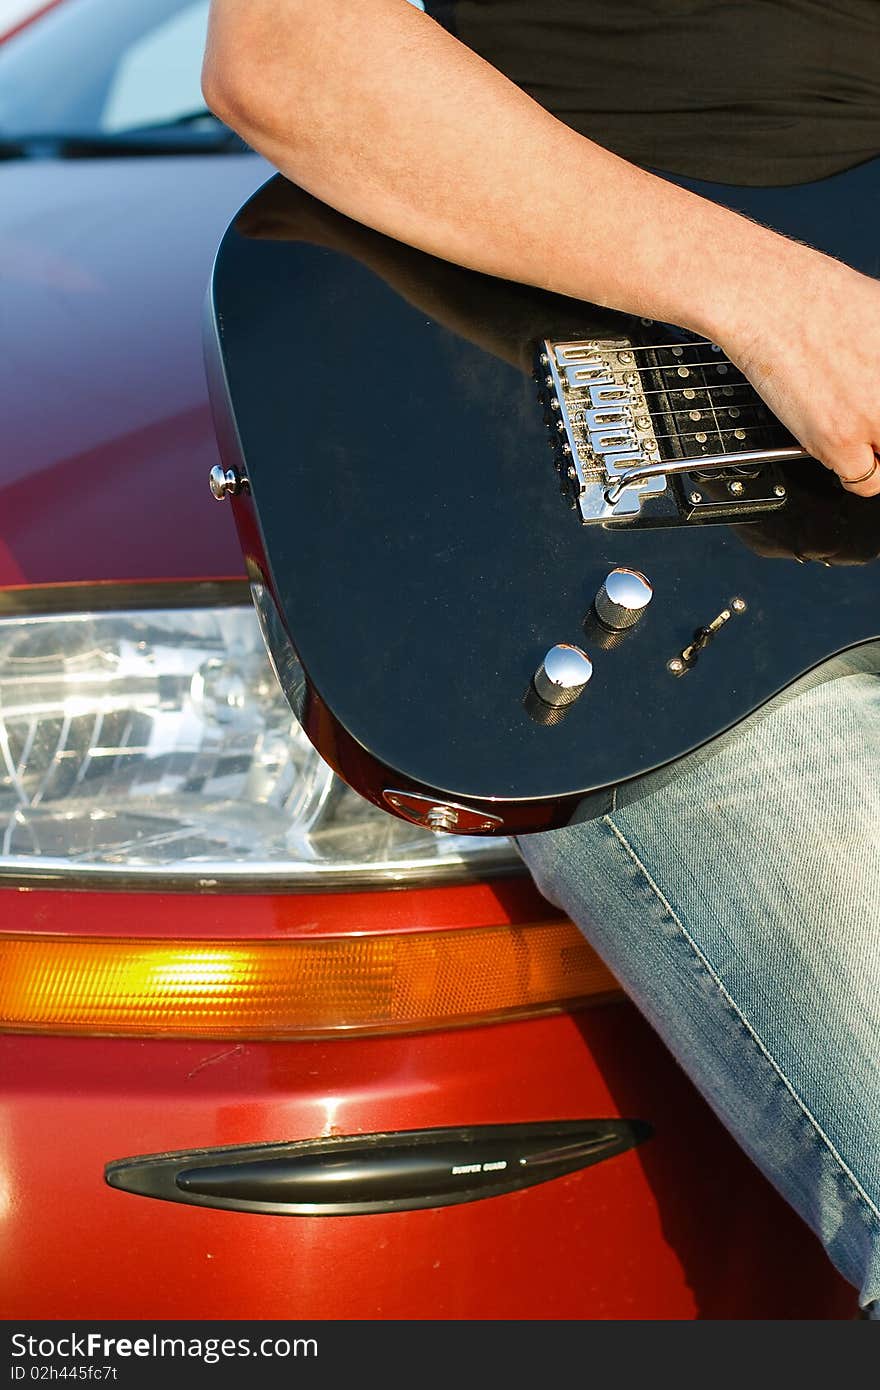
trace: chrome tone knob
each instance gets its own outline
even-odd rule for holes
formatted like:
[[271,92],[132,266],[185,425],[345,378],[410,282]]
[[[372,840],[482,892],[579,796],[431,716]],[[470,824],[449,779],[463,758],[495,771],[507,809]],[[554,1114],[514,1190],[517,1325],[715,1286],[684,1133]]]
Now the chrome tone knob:
[[535,691],[544,702],[555,707],[569,705],[578,698],[591,678],[593,671],[592,663],[586,654],[579,648],[569,644],[558,644],[549,650],[533,679]]
[[639,620],[653,595],[653,587],[644,575],[637,571],[625,568],[616,568],[609,574],[597,595],[595,601],[596,614],[605,626],[616,631],[621,631],[632,626]]
[[240,492],[246,490],[246,483],[235,468],[223,469],[220,465],[216,465],[210,470],[209,479],[210,489],[213,497],[219,501],[225,500],[226,496],[236,495]]

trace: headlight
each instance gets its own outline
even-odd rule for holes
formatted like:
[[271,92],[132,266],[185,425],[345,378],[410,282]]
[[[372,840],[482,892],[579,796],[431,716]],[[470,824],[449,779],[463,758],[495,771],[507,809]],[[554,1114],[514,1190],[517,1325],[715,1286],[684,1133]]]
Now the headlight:
[[381,812],[344,786],[316,753],[295,722],[270,666],[253,607],[241,606],[73,614],[0,619],[0,875],[17,879],[108,881],[206,888],[383,884],[511,869],[520,865],[510,841],[436,835]]

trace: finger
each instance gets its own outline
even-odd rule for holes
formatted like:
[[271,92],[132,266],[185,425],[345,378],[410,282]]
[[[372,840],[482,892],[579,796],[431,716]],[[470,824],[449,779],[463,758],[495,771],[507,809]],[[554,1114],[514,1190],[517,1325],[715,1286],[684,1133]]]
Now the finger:
[[872,450],[850,454],[845,459],[835,459],[833,467],[846,491],[862,497],[871,497],[880,494],[880,457]]

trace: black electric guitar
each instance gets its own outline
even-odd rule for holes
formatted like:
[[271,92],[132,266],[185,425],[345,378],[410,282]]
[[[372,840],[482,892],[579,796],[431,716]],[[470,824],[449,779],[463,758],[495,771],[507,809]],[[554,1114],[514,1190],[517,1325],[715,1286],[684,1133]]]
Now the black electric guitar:
[[[279,177],[269,182],[240,212],[220,245],[212,280],[206,337],[209,379],[223,466],[211,475],[215,496],[230,496],[266,641],[289,703],[318,751],[351,786],[390,813],[456,833],[504,834],[549,828],[603,810],[614,786],[707,750],[771,698],[808,680],[880,667],[880,502],[851,496],[789,436],[718,347],[677,330],[469,272],[413,250],[347,220]],[[801,189],[737,191],[737,207],[877,274],[879,162]]]

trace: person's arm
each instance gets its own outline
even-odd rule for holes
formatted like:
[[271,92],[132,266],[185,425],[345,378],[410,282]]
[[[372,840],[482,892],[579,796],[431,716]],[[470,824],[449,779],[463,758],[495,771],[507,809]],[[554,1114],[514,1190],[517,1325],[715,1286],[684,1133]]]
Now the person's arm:
[[[480,271],[693,329],[720,343],[803,445],[843,478],[856,478],[870,470],[880,443],[880,286],[877,281],[623,161],[554,119],[526,94],[404,0],[213,0],[202,85],[208,105],[291,179],[347,215],[414,246]],[[880,492],[880,469],[853,490],[868,496]]]

